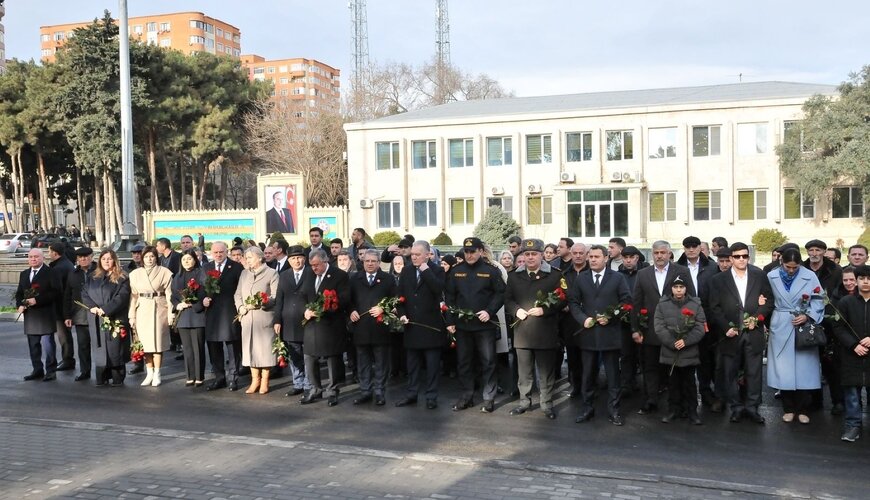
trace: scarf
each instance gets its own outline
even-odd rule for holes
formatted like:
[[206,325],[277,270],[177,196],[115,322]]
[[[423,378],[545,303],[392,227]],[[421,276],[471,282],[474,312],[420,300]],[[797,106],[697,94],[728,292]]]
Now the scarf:
[[798,269],[793,275],[789,275],[784,269],[781,265],[778,269],[779,271],[779,275],[783,283],[784,288],[788,293],[795,279],[798,275],[801,269]]

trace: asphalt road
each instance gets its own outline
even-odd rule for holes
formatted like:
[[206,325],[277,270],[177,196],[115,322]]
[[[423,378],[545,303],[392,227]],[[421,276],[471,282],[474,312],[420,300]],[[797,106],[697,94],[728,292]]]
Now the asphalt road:
[[623,403],[627,424],[620,428],[607,423],[603,406],[598,409],[598,417],[585,424],[573,423],[580,404],[563,394],[556,406],[559,417],[554,421],[546,420],[539,410],[512,418],[508,413],[513,404],[506,396],[498,400],[495,414],[481,414],[476,408],[456,413],[449,410],[459,390],[457,381],[443,377],[439,408],[433,411],[423,406],[396,408],[391,404],[404,394],[401,381],[391,381],[385,407],[351,405],[356,386],[350,386],[342,393],[340,405],[330,408],[323,402],[301,407],[295,398],[283,397],[290,379],[284,377],[273,382],[271,394],[247,396],[222,390],[216,393],[184,387],[181,361],[169,361],[161,388],[140,388],[141,375],[129,377],[124,388],[96,388],[88,382],[73,383],[73,372],[62,372],[54,382],[22,382],[22,376],[31,371],[20,323],[0,322],[0,417],[15,419],[43,419],[149,427],[194,432],[198,431],[394,451],[400,453],[424,453],[484,460],[506,460],[550,467],[567,467],[635,474],[653,474],[772,487],[819,496],[867,498],[868,438],[852,444],[839,441],[841,419],[820,412],[813,415],[812,425],[785,424],[780,421],[782,410],[769,392],[761,413],[769,420],[766,426],[749,422],[729,423],[725,414],[703,414],[705,425],[696,428],[683,421],[662,425],[657,417],[636,415],[637,397]]

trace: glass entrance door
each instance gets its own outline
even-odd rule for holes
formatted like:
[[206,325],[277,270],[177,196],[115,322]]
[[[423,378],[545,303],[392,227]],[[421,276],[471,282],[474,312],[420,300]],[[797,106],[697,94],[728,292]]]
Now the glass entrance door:
[[609,238],[618,236],[623,237],[628,235],[628,211],[627,190],[579,190],[577,191],[568,191],[568,235],[573,238],[600,239]]

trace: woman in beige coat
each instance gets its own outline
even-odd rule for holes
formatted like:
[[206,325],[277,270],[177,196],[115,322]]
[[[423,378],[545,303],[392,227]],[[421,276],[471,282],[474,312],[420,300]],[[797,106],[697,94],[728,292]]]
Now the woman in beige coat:
[[154,246],[147,246],[142,253],[143,267],[134,270],[129,275],[131,290],[129,321],[138,339],[143,345],[146,367],[146,377],[140,385],[158,387],[161,383],[160,369],[163,351],[168,349],[170,342],[170,335],[168,317],[168,297],[172,280],[172,271],[158,264],[158,254]]
[[[273,309],[279,281],[277,272],[266,265],[263,252],[256,245],[246,249],[244,254],[245,268],[241,274],[234,297],[242,328],[242,364],[251,368],[252,383],[245,394],[253,394],[259,390],[260,395],[269,392],[269,369],[277,363],[277,356],[272,351],[272,343],[275,337]],[[246,303],[246,299],[260,293],[264,293],[266,298],[260,308]]]

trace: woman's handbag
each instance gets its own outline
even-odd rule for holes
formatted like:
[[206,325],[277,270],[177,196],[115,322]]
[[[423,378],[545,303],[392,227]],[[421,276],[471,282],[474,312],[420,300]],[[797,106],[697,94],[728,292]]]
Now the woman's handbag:
[[795,345],[796,349],[804,349],[817,348],[826,345],[827,341],[822,325],[814,322],[808,319],[805,323],[795,327]]

